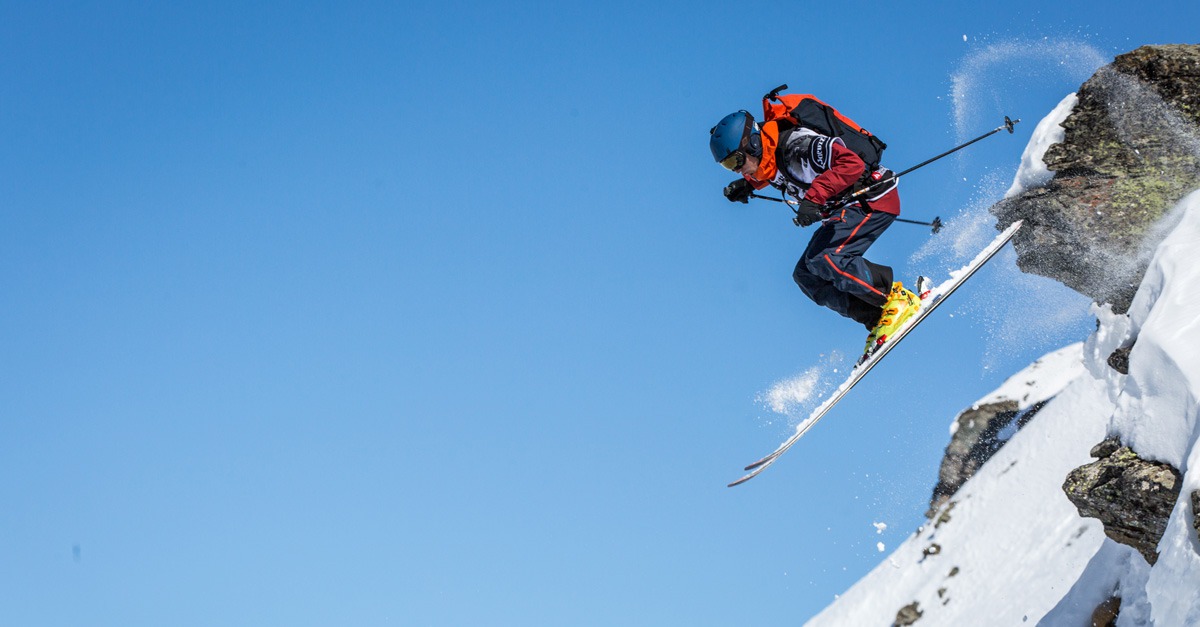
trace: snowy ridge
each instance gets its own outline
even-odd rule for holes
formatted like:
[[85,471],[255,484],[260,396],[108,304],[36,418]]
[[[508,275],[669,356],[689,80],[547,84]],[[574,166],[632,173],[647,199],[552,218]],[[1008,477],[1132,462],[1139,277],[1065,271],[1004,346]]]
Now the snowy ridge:
[[[1095,606],[1113,595],[1122,597],[1118,627],[1200,625],[1200,542],[1192,525],[1191,492],[1200,488],[1200,352],[1195,350],[1200,329],[1200,266],[1194,262],[1194,252],[1200,245],[1200,191],[1183,199],[1172,213],[1180,221],[1157,250],[1127,317],[1094,306],[1100,325],[1088,340],[1045,356],[979,402],[1017,394],[1025,374],[1037,373],[1029,399],[1062,386],[1036,417],[991,458],[925,526],[907,539],[895,552],[807,624],[812,625],[891,625],[901,609],[912,605],[922,627],[982,624],[1009,625],[1088,625]],[[1142,456],[1171,463],[1183,473],[1183,487],[1158,550],[1159,559],[1152,568],[1137,551],[1106,538],[1098,520],[1081,518],[1060,488],[1069,470],[1090,462],[1089,449],[1110,434],[1116,434]],[[1133,343],[1128,376],[1117,373],[1105,362],[1114,349]]]
[[[912,535],[888,558],[808,624],[813,625],[891,625],[900,609],[914,602],[923,614],[920,625],[978,625],[980,616],[988,616],[990,625],[1019,625],[1048,613],[1077,579],[1105,539],[1099,521],[1081,519],[1060,491],[1062,480],[1071,469],[1087,462],[1089,448],[1104,437],[1108,410],[1102,382],[1082,376],[1069,385],[984,465],[923,529]],[[1055,567],[1045,567],[1052,555]]]
[[1054,397],[1072,381],[1086,372],[1081,356],[1082,343],[1076,343],[1043,356],[1024,369],[1007,379],[1000,387],[974,403],[973,407],[1008,400],[1017,401],[1019,410],[1026,409],[1037,403]]
[[1065,130],[1061,125],[1074,109],[1078,101],[1077,94],[1073,93],[1063,99],[1052,112],[1040,121],[1036,127],[1031,138],[1023,152],[1020,166],[1012,184],[1004,197],[1009,198],[1019,195],[1029,189],[1042,186],[1052,179],[1054,174],[1044,163],[1045,152],[1053,145],[1062,142],[1065,136]]

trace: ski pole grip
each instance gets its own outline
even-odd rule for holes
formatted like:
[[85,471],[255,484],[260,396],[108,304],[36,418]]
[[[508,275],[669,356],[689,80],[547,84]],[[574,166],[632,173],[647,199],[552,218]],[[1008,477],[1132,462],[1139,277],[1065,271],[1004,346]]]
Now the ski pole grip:
[[768,94],[764,96],[764,100],[778,101],[777,95],[782,91],[788,89],[788,84],[782,84],[772,90]]

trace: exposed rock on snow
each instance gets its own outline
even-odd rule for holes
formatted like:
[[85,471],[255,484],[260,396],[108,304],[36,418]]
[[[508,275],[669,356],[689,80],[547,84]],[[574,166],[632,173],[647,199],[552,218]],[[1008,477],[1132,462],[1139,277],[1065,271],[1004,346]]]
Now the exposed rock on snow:
[[1127,375],[1129,372],[1129,356],[1133,347],[1124,347],[1116,349],[1108,358],[1107,361],[1108,365],[1118,372]]
[[951,428],[952,436],[939,470],[939,475],[926,516],[932,518],[935,512],[986,462],[1009,440],[1016,431],[1023,427],[1070,381],[1084,372],[1080,356],[1080,345],[1076,344],[1046,356],[1010,378],[998,389],[959,414]]
[[1200,542],[1200,490],[1196,490],[1191,493],[1191,501],[1193,521],[1192,524],[1197,533],[1197,538]]
[[[1146,46],[1119,56],[1089,79],[1078,91],[1078,102],[1062,124],[1039,125],[1029,149],[1044,152],[1043,163],[1023,163],[1011,196],[992,207],[1002,229],[1019,218],[1026,224],[1013,240],[1021,270],[1053,278],[1100,303],[1112,303],[1115,311],[1125,312],[1147,265],[1149,254],[1164,234],[1153,225],[1184,196],[1200,184],[1200,46],[1196,45]],[[1061,143],[1054,142],[1065,129]],[[1047,182],[1045,172],[1055,172]]]
[[1018,413],[1018,405],[1013,399],[969,408],[956,417],[956,428],[944,456],[939,472],[938,482],[934,488],[927,517],[932,517],[935,511],[949,500],[952,495],[1005,443],[998,438],[999,431],[1014,421]]
[[1114,627],[1119,614],[1120,606],[1120,597],[1109,597],[1096,608],[1091,617],[1091,625],[1094,627]]
[[936,529],[942,525],[950,522],[952,518],[951,516],[951,512],[957,504],[955,501],[949,501],[936,513],[936,521],[931,514],[929,518],[934,521],[934,528]]
[[1107,458],[1113,455],[1122,445],[1119,438],[1114,436],[1106,438],[1105,440],[1093,447],[1090,453],[1091,457],[1098,459]]
[[1082,516],[1097,518],[1103,523],[1105,534],[1114,540],[1137,549],[1152,566],[1158,559],[1157,547],[1166,529],[1169,517],[1179,496],[1182,476],[1172,465],[1142,459],[1128,447],[1123,445],[1115,438],[1110,438],[1093,448],[1092,454],[1098,461],[1076,468],[1068,476],[1063,489]]
[[919,602],[913,602],[899,610],[893,623],[893,627],[906,627],[914,624],[920,619],[923,613],[919,608]]

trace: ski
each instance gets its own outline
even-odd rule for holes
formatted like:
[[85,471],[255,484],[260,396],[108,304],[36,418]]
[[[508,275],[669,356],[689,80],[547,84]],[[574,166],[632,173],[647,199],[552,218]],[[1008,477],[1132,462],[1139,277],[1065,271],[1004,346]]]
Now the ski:
[[1023,223],[1019,219],[1003,231],[967,265],[952,274],[951,278],[934,288],[924,300],[918,313],[898,330],[895,335],[874,351],[868,358],[853,369],[848,377],[835,392],[811,413],[809,417],[798,425],[794,434],[768,455],[745,467],[747,474],[727,486],[733,487],[749,481],[771,465],[838,403],[877,364],[916,326],[1003,248],[1012,238]]

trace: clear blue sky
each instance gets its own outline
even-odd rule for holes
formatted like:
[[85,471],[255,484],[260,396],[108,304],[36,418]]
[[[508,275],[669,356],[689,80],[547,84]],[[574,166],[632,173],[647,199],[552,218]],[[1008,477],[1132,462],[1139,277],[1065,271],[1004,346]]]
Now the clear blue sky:
[[[808,237],[779,205],[730,206],[719,193],[729,178],[708,156],[707,131],[725,112],[757,108],[760,94],[780,83],[825,97],[890,143],[885,161],[899,170],[997,125],[1005,114],[1025,119],[1015,137],[1000,136],[903,181],[906,218],[974,216],[1009,183],[1033,124],[1085,78],[1087,50],[1107,58],[1145,43],[1194,43],[1200,4],[1016,2],[983,10],[953,3],[850,8],[809,3],[619,2],[593,6],[561,2],[475,3],[0,3],[0,565],[0,623],[8,625],[729,625],[801,623],[882,559],[875,542],[895,546],[920,522],[953,415],[1031,359],[1086,334],[1085,301],[1048,286],[1030,299],[1005,258],[979,276],[782,461],[752,483],[727,490],[744,464],[771,450],[790,430],[754,399],[774,383],[820,363],[822,353],[859,349],[864,331],[805,301],[789,274]],[[930,240],[926,230],[897,224],[871,255],[902,270],[945,274],[954,255],[910,256]],[[951,99],[952,78],[971,67],[967,100]]]

